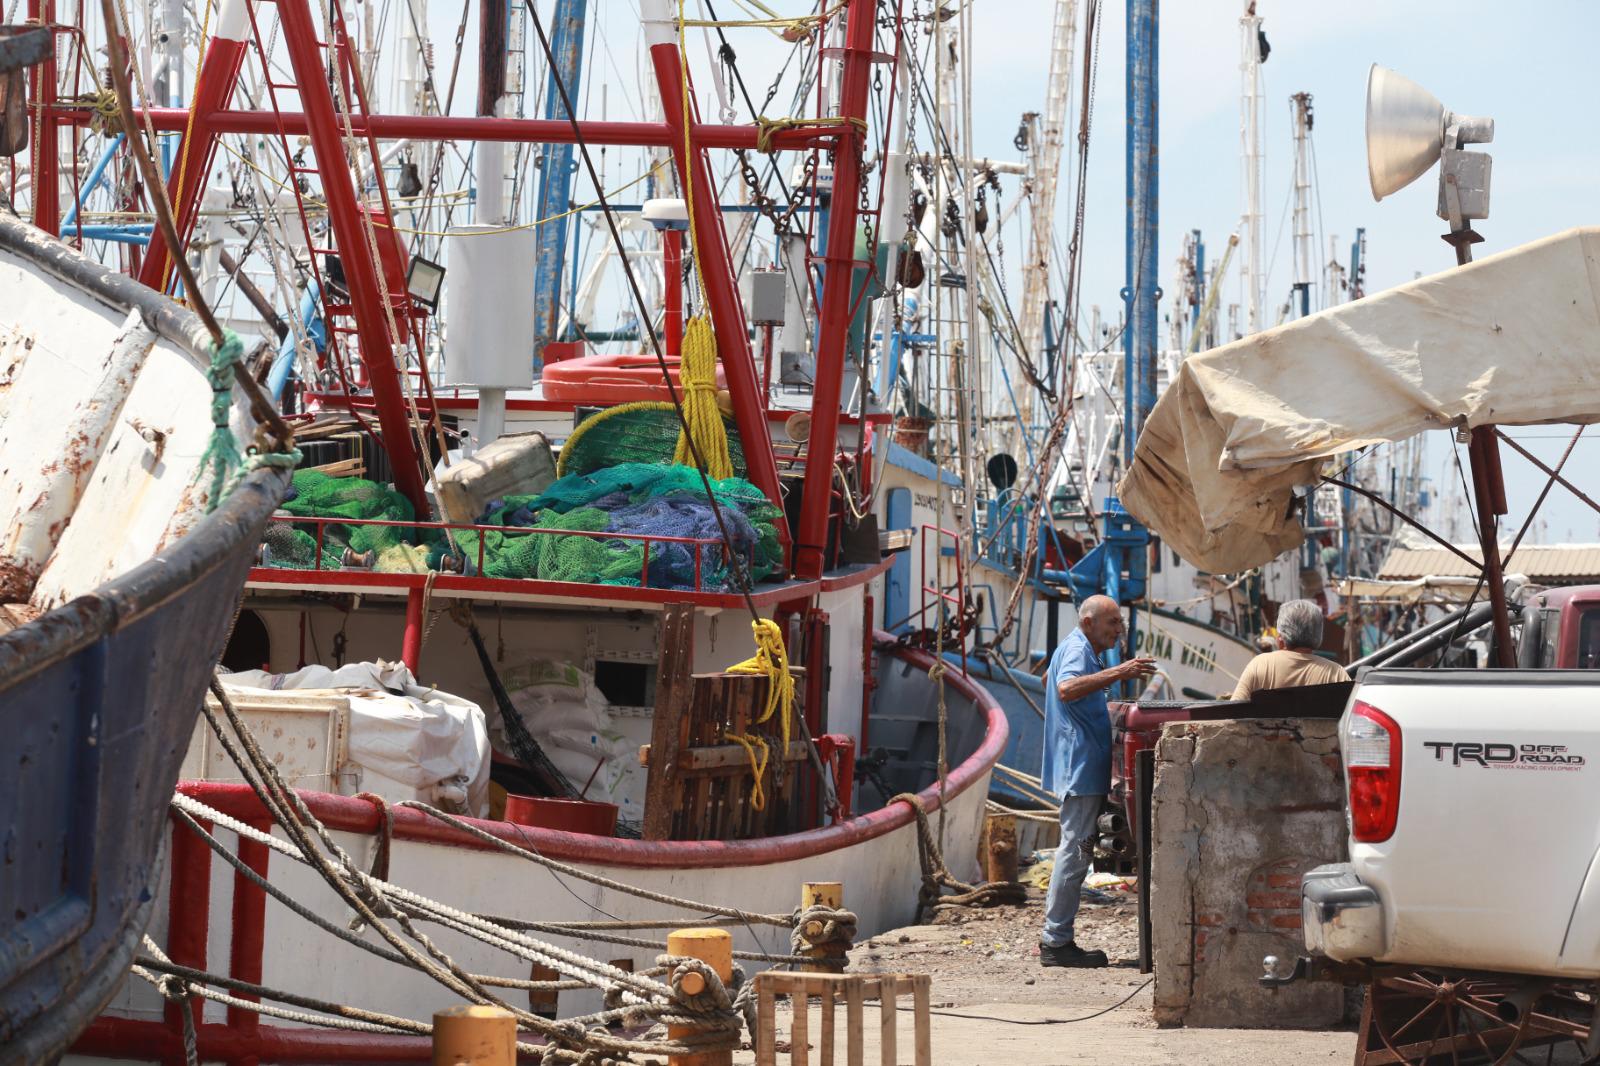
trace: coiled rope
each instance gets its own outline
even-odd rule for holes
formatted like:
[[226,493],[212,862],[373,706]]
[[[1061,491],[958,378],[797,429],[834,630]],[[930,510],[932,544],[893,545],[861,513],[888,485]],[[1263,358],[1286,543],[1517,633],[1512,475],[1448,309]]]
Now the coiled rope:
[[[912,808],[917,822],[920,862],[922,870],[922,887],[919,899],[919,915],[947,908],[975,906],[1020,905],[1026,901],[1026,886],[1016,882],[985,882],[974,885],[955,878],[946,866],[921,799],[908,791],[891,797],[888,803],[903,802]],[[947,896],[944,889],[952,890]]]
[[685,327],[680,365],[680,383],[683,393],[684,422],[672,461],[679,465],[694,466],[694,454],[689,441],[691,433],[706,463],[706,472],[713,480],[733,477],[733,468],[724,423],[717,405],[715,376],[717,355],[717,343],[710,317],[703,313],[690,319]]
[[[765,676],[768,680],[767,697],[763,710],[752,724],[759,725],[768,722],[775,713],[781,713],[780,723],[781,745],[779,756],[780,765],[787,759],[791,741],[792,713],[795,686],[781,629],[773,619],[754,619],[752,628],[757,650],[755,656],[727,668],[728,673]],[[754,733],[738,734],[727,732],[725,736],[743,745],[750,757],[755,780],[750,805],[758,812],[766,807],[762,780],[769,761],[769,750],[765,739]],[[762,756],[758,763],[755,751],[756,744],[760,746]]]

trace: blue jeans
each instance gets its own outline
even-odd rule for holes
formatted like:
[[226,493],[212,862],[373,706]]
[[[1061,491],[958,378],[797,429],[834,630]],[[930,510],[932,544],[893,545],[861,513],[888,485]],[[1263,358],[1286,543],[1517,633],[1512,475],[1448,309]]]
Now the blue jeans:
[[1041,938],[1044,946],[1057,947],[1073,942],[1075,917],[1079,908],[1080,890],[1088,871],[1098,818],[1104,799],[1102,795],[1064,796],[1060,812],[1061,835],[1046,900],[1046,919]]

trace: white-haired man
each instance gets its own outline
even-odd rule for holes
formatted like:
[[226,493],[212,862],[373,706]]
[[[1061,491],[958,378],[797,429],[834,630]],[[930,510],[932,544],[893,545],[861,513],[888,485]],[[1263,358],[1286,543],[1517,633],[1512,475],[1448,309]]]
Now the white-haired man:
[[1063,799],[1060,814],[1061,835],[1046,900],[1046,918],[1040,941],[1041,964],[1046,967],[1101,967],[1109,961],[1103,951],[1082,949],[1075,942],[1074,927],[1081,889],[1092,855],[1098,815],[1110,788],[1111,732],[1106,690],[1117,682],[1147,678],[1157,669],[1154,658],[1135,658],[1108,668],[1101,662],[1101,654],[1117,645],[1126,629],[1119,606],[1107,596],[1091,596],[1078,607],[1078,628],[1054,651],[1046,676],[1046,715],[1043,747],[1042,786]]
[[1352,680],[1342,666],[1318,655],[1315,651],[1322,643],[1324,619],[1321,609],[1313,601],[1303,599],[1285,602],[1279,608],[1276,621],[1278,650],[1259,655],[1250,662],[1239,679],[1231,698],[1237,700],[1249,700],[1255,691],[1333,683]]

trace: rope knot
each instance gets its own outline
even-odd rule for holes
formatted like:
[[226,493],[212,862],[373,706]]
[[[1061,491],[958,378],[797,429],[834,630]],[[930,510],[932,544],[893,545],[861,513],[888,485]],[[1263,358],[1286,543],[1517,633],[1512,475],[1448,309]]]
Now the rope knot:
[[239,468],[241,461],[240,451],[229,426],[231,408],[233,367],[243,356],[243,341],[234,331],[224,329],[222,343],[214,345],[212,358],[206,372],[212,393],[211,414],[213,429],[210,439],[197,467],[196,480],[211,470],[207,511],[214,510],[223,497],[229,475]]
[[805,908],[797,908],[792,915],[791,947],[794,954],[816,954],[817,964],[842,972],[847,961],[847,953],[853,945],[858,923],[857,915],[851,911],[816,904]]

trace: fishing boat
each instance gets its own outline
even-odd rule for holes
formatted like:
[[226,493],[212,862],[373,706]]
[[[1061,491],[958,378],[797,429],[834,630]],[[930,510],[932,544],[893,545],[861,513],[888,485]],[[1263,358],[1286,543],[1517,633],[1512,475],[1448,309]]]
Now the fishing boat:
[[[7,842],[0,888],[7,915],[0,945],[0,1060],[51,1062],[115,994],[151,918],[162,879],[168,805],[206,686],[229,631],[262,530],[289,483],[284,469],[258,467],[220,498],[200,470],[212,430],[211,339],[193,313],[17,219],[0,215],[0,526],[7,531],[0,559],[4,588],[0,638],[0,720],[8,738],[7,771],[0,801]],[[257,424],[241,394],[228,424],[235,437],[253,438]]]
[[[973,133],[971,10],[851,0],[790,16],[725,20],[651,0],[639,7],[484,0],[471,46],[464,14],[446,80],[441,34],[419,0],[400,18],[334,0],[216,0],[195,19],[166,4],[104,18],[76,6],[31,89],[38,120],[6,190],[41,226],[157,290],[176,293],[171,267],[193,259],[191,294],[270,349],[256,376],[295,429],[300,465],[267,503],[241,539],[251,556],[236,624],[181,650],[226,668],[215,701],[164,736],[170,775],[182,776],[165,829],[152,792],[150,847],[166,836],[171,874],[138,885],[154,918],[131,981],[80,1036],[70,1059],[176,1059],[193,1040],[202,1059],[342,1062],[427,1058],[424,1022],[441,1000],[530,994],[519,1020],[590,1018],[628,991],[661,1009],[678,994],[617,976],[653,970],[660,942],[604,940],[595,924],[716,916],[754,966],[794,964],[803,882],[833,879],[861,937],[912,919],[958,883],[979,897],[977,843],[990,802],[1050,801],[993,770],[1036,771],[1044,692],[1036,673],[1091,591],[1117,593],[1169,696],[1219,695],[1243,667],[1269,602],[1299,593],[1302,559],[1288,555],[1247,574],[1203,574],[1154,542],[1112,499],[1135,400],[1178,378],[1186,341],[1153,359],[1154,251],[1120,352],[1096,322],[1082,343],[1076,289],[1064,315],[1050,311],[1055,186],[1071,121],[1074,56],[1093,54],[1097,21],[1056,5],[1046,112],[1023,117],[1016,163],[982,156]],[[107,101],[71,85],[109,31],[131,39],[142,105],[109,126]],[[988,210],[1007,219],[1027,197],[1032,218],[1022,315],[1012,322]],[[126,156],[144,140],[161,160],[176,232],[152,226]],[[402,952],[397,892],[427,897],[428,940],[450,964]],[[770,36],[774,86],[758,105],[729,38]],[[637,76],[587,60],[586,31],[641,54]],[[507,975],[505,946],[518,931],[549,937],[566,961],[517,940]],[[351,1005],[370,1011],[365,1029],[335,1030]],[[326,1015],[264,1017],[269,1000]],[[146,418],[136,429],[148,447],[169,431]],[[30,0],[30,17],[55,22],[50,0]],[[462,69],[477,99],[455,99]]]

